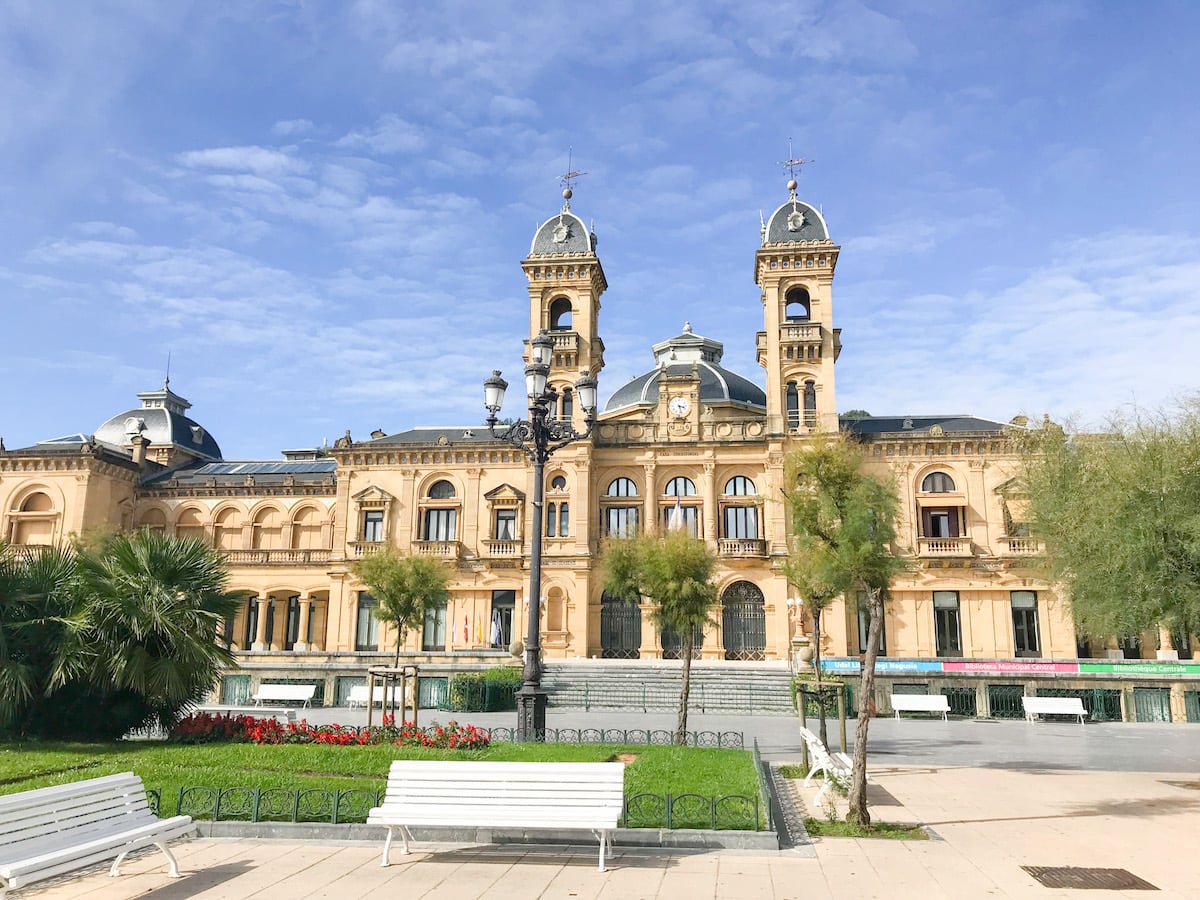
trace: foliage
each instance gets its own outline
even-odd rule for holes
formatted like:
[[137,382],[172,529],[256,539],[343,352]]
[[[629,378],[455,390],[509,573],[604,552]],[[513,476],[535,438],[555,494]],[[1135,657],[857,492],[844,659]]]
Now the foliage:
[[849,419],[857,419],[870,418],[871,414],[867,411],[862,409],[852,409],[840,414],[840,418]]
[[[806,708],[819,708],[821,715],[836,715],[838,707],[838,696],[844,689],[845,679],[829,678],[818,679],[815,675],[796,675],[791,679],[790,686],[793,707],[798,709],[798,697],[803,688],[808,704]],[[819,707],[817,703],[817,696],[821,697]]]
[[[866,751],[870,717],[867,705],[872,694],[884,602],[892,580],[904,565],[895,548],[895,526],[899,502],[894,486],[880,481],[866,471],[866,457],[861,448],[844,435],[822,444],[803,447],[790,454],[786,466],[788,488],[785,492],[790,522],[789,556],[784,569],[789,580],[802,592],[807,606],[816,612],[838,595],[856,601],[860,592],[868,602],[869,626],[862,666],[857,728],[848,819],[862,825],[871,822],[866,803]],[[820,678],[819,655],[813,658]],[[819,632],[814,638],[819,649]]]
[[677,745],[686,741],[688,701],[692,658],[697,634],[709,620],[710,613],[717,602],[716,588],[712,581],[715,558],[704,542],[692,538],[683,530],[670,530],[663,537],[648,536],[608,542],[604,554],[605,591],[614,596],[623,597],[644,596],[655,602],[650,614],[660,629],[668,628],[680,635],[682,664],[681,692],[675,738]]
[[457,673],[450,678],[448,689],[448,704],[450,709],[457,711],[499,711],[516,709],[515,694],[524,682],[521,669],[509,666],[491,667],[482,672]]
[[198,542],[147,531],[129,535],[104,535],[80,550],[12,548],[0,553],[0,729],[23,736],[93,738],[118,737],[133,729],[155,724],[169,729],[185,708],[206,697],[222,670],[232,664],[232,654],[214,640],[220,627],[239,602],[227,589],[224,556]]
[[137,771],[148,788],[162,791],[161,815],[173,815],[181,786],[204,785],[219,788],[253,785],[264,790],[274,788],[328,790],[357,789],[379,791],[392,759],[458,759],[541,762],[556,761],[596,762],[633,757],[626,769],[626,794],[697,794],[705,797],[755,793],[756,778],[750,752],[736,750],[600,744],[494,743],[483,749],[469,751],[393,745],[359,746],[350,751],[341,747],[314,743],[272,746],[222,743],[184,745],[154,741],[133,741],[98,744],[0,744],[0,795],[127,771]]
[[378,603],[374,612],[377,618],[392,625],[396,635],[396,664],[399,665],[401,650],[407,630],[421,627],[426,611],[446,604],[450,596],[448,588],[449,574],[446,564],[430,557],[405,555],[395,548],[390,546],[380,552],[369,555],[353,564],[352,569],[356,577],[365,585]]
[[1083,634],[1129,636],[1161,626],[1183,633],[1200,630],[1200,396],[1184,403],[1176,413],[1136,413],[1127,419],[1115,419],[1105,434],[1087,436],[1068,433],[1047,421],[1042,429],[1015,435],[1023,460],[1022,478],[1013,490],[1026,496],[1031,535],[1044,543],[1046,575],[1062,584],[1077,626]]
[[842,821],[813,818],[805,818],[805,828],[811,836],[826,837],[869,838],[899,840],[929,840],[929,834],[918,825],[899,823],[875,823],[860,825]]
[[369,728],[344,727],[338,724],[315,726],[304,720],[282,724],[272,717],[234,716],[197,713],[180,721],[170,733],[168,740],[175,743],[189,744],[223,742],[273,745],[290,744],[324,744],[336,746],[362,746],[383,744],[457,750],[477,750],[488,746],[490,739],[486,732],[472,725],[460,726],[452,720],[444,727],[436,724],[427,729],[421,729],[411,722],[396,726],[394,716],[384,715],[382,725]]

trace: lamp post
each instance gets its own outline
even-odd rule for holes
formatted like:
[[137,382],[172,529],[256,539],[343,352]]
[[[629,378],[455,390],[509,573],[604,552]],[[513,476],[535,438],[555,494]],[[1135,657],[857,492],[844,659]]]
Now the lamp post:
[[516,696],[518,715],[517,741],[524,742],[545,740],[547,695],[541,688],[540,641],[540,615],[544,480],[545,463],[556,450],[570,443],[585,439],[591,434],[596,415],[596,380],[585,372],[575,384],[574,389],[585,418],[585,431],[576,431],[568,420],[555,418],[555,405],[558,395],[547,383],[554,339],[544,330],[531,340],[532,360],[525,368],[529,418],[514,423],[497,432],[497,414],[502,406],[508,384],[497,369],[484,383],[486,408],[489,414],[486,421],[492,436],[513,445],[524,452],[533,463],[534,487],[528,613],[523,684]]

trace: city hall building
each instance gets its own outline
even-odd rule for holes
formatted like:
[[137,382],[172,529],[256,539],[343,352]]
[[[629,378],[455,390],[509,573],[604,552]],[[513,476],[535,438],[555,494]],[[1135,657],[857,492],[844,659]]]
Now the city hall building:
[[[901,501],[898,541],[909,565],[894,584],[883,630],[881,672],[1079,673],[1086,658],[1191,656],[1192,639],[1163,632],[1125,641],[1078,640],[1066,603],[1027,565],[1039,547],[1026,534],[1008,425],[961,414],[838,418],[835,381],[843,337],[837,323],[835,276],[840,250],[818,209],[798,199],[792,181],[789,196],[763,224],[753,269],[761,303],[746,307],[744,333],[724,337],[754,344],[766,377],[735,373],[722,365],[724,346],[689,322],[651,347],[653,364],[603,401],[590,438],[558,449],[545,468],[541,597],[529,597],[533,472],[522,450],[492,437],[484,424],[343,437],[330,448],[285,452],[279,460],[224,460],[218,441],[169,384],[137,395],[141,405],[105,419],[95,430],[0,452],[0,535],[17,546],[60,543],[95,528],[149,528],[204,541],[226,553],[232,587],[247,598],[225,632],[241,667],[226,678],[224,698],[236,699],[261,679],[317,682],[329,704],[363,681],[366,666],[390,661],[395,636],[372,615],[373,600],[351,571],[354,562],[384,545],[445,560],[451,571],[451,600],[406,637],[405,654],[428,671],[459,671],[513,660],[508,648],[523,637],[527,603],[539,602],[545,659],[653,661],[678,657],[678,636],[656,630],[647,606],[605,596],[600,559],[605,540],[664,529],[672,516],[715,553],[720,606],[703,636],[701,660],[734,667],[749,661],[786,665],[811,635],[811,617],[780,571],[789,544],[783,494],[786,455],[842,428],[861,441],[878,476],[895,482]],[[595,239],[568,201],[537,230],[521,266],[528,292],[530,338],[545,330],[554,339],[549,384],[558,392],[556,415],[584,429],[584,416],[571,391],[581,372],[600,377],[605,364],[600,302],[608,284]],[[852,597],[823,615],[822,653],[851,673],[865,641],[865,621]],[[1184,703],[1175,684],[1168,707]]]

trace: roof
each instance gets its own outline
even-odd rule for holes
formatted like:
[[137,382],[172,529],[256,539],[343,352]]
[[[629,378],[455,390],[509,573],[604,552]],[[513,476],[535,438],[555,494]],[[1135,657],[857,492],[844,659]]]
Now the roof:
[[[497,439],[490,436],[486,423],[481,425],[450,427],[417,427],[406,431],[388,435],[372,440],[355,443],[354,447],[402,444],[436,444],[441,445],[475,443],[496,443]],[[496,426],[500,428],[507,426]]]
[[293,461],[230,461],[210,462],[174,469],[142,480],[145,486],[184,485],[204,485],[211,481],[221,484],[244,484],[248,475],[252,476],[256,485],[282,484],[290,477],[295,484],[319,484],[332,477],[336,477],[337,463],[332,457],[313,460]]
[[174,445],[194,456],[217,460],[221,459],[221,451],[215,439],[201,426],[185,414],[191,403],[172,391],[165,384],[161,390],[144,392],[137,395],[142,402],[142,407],[125,411],[109,418],[94,432],[96,440],[118,447],[132,447],[132,436],[140,434],[149,441],[151,446]]
[[562,211],[542,224],[535,233],[530,250],[530,256],[554,256],[568,254],[589,254],[595,252],[596,239],[594,234],[590,234],[583,221],[566,207]]
[[1005,424],[968,415],[936,415],[932,416],[876,416],[857,418],[840,417],[841,428],[853,434],[864,436],[869,435],[930,436],[930,430],[937,425],[944,434],[999,434],[1006,428]]
[[819,240],[829,240],[828,228],[821,213],[812,206],[796,199],[793,193],[792,199],[780,206],[772,215],[767,223],[764,235],[764,243],[782,243]]
[[695,334],[690,323],[685,322],[682,334],[653,346],[657,367],[625,384],[612,395],[605,406],[606,413],[629,406],[658,402],[659,382],[663,375],[689,377],[694,369],[700,381],[699,398],[701,402],[733,402],[760,408],[767,406],[765,392],[758,385],[720,365],[723,354],[723,345],[718,341]]

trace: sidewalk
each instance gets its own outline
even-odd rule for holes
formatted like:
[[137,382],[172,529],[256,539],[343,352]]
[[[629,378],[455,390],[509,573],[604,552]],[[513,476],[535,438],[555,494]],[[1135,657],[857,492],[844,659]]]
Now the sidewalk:
[[[744,851],[694,852],[618,849],[607,873],[596,872],[594,845],[547,847],[521,845],[424,849],[386,869],[379,867],[379,844],[201,839],[175,845],[184,879],[168,880],[158,852],[127,862],[121,879],[111,879],[102,871],[43,889],[17,892],[15,897],[113,899],[150,895],[158,900],[181,898],[336,898],[340,900],[383,896],[471,898],[590,898],[608,900],[727,898],[731,900],[808,900],[812,898],[1067,898],[1145,896],[1200,899],[1200,868],[1193,843],[1200,832],[1200,780],[1195,775],[893,766],[873,770],[872,815],[881,820],[921,822],[935,834],[935,840],[916,842],[839,839],[817,840],[811,848],[767,853]],[[1157,893],[1107,891],[1099,895],[1045,888],[1021,869],[1021,865],[1123,868],[1160,889]]]

